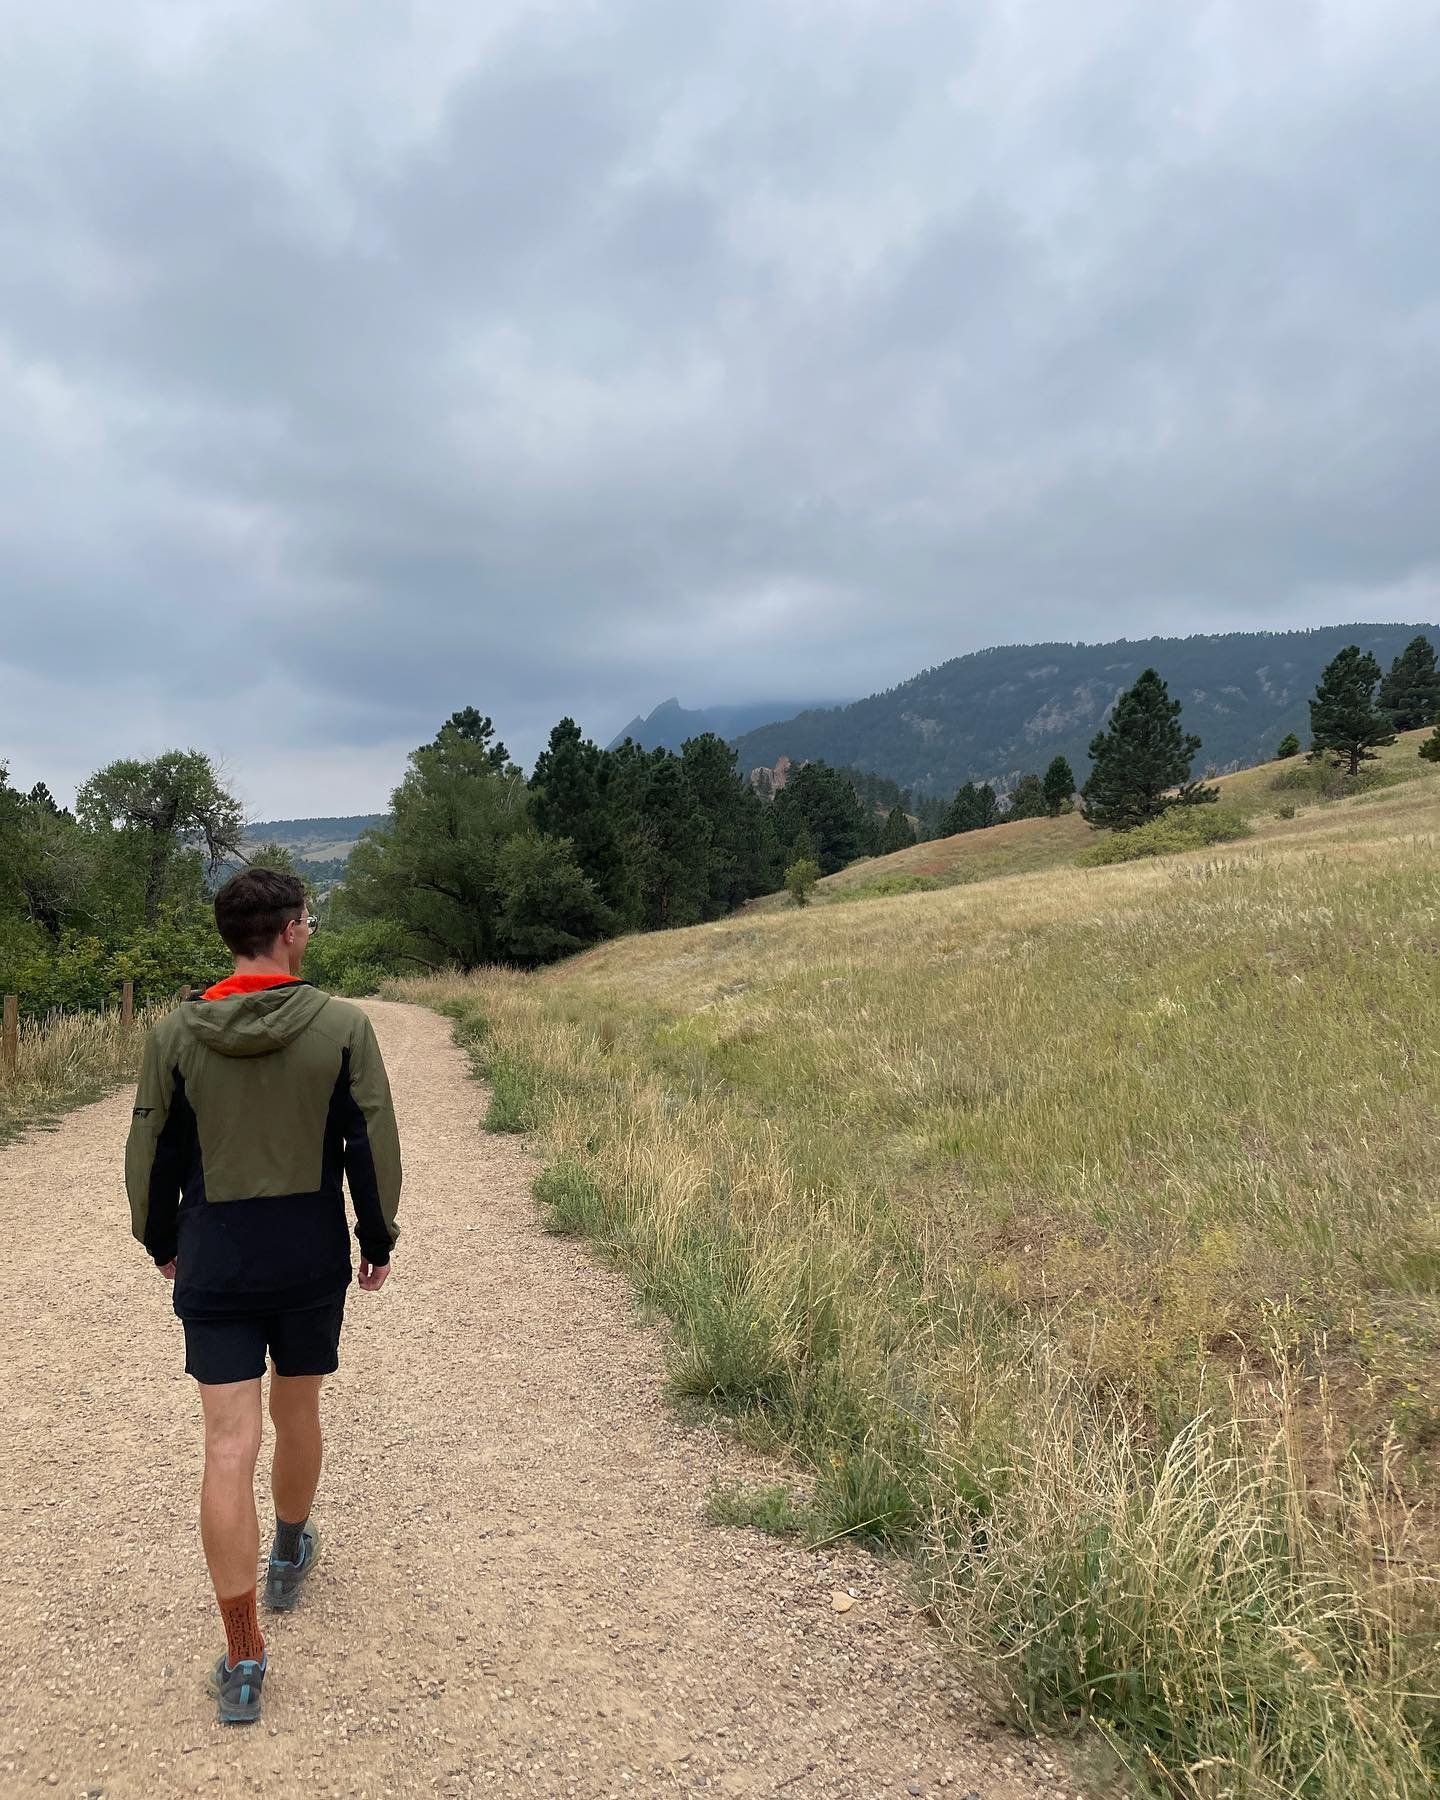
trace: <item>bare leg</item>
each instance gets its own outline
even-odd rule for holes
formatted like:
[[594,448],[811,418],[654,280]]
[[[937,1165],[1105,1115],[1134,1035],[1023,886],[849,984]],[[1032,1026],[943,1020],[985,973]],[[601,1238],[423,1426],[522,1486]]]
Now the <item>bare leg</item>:
[[200,1387],[205,1426],[205,1464],[201,1501],[202,1544],[218,1598],[232,1597],[255,1587],[258,1553],[258,1524],[254,1500],[254,1476],[261,1436],[260,1381],[256,1379]]
[[269,1408],[276,1435],[272,1473],[272,1491],[277,1518],[293,1525],[308,1519],[322,1467],[322,1438],[318,1400],[324,1376],[282,1376],[271,1374]]

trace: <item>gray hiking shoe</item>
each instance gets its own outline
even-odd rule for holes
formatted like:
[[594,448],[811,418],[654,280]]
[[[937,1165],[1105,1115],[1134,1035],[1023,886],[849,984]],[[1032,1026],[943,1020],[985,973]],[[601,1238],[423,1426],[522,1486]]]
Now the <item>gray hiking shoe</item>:
[[223,1652],[207,1679],[207,1691],[217,1702],[217,1720],[223,1724],[246,1724],[258,1721],[261,1715],[261,1694],[268,1661],[268,1654],[259,1661],[242,1660],[232,1668]]
[[264,1594],[264,1605],[271,1611],[288,1611],[296,1607],[302,1586],[317,1561],[320,1550],[320,1534],[317,1526],[308,1522],[301,1535],[301,1558],[295,1563],[270,1556]]

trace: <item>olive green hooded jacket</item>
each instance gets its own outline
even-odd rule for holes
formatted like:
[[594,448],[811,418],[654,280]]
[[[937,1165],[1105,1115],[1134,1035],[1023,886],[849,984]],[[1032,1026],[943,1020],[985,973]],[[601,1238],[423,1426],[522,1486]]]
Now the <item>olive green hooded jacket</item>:
[[225,1316],[318,1304],[343,1291],[352,1277],[342,1178],[348,1178],[361,1256],[372,1264],[386,1264],[398,1235],[396,1217],[401,1185],[400,1149],[388,1081],[371,1023],[360,1009],[300,981],[228,998],[190,997],[158,1023],[147,1039],[125,1158],[133,1233],[160,1266],[176,1259],[175,1311],[186,1319]]

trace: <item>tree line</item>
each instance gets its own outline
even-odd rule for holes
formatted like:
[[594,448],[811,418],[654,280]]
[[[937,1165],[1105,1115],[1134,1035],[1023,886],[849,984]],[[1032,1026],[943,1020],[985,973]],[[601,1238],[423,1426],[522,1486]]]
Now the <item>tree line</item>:
[[[467,706],[411,755],[387,816],[361,836],[309,954],[314,979],[345,991],[369,991],[389,972],[498,962],[533,968],[622,932],[667,929],[721,918],[757,895],[807,887],[856,860],[1009,820],[1055,815],[1077,807],[1076,778],[1063,756],[1021,777],[1004,797],[989,783],[966,782],[948,802],[913,798],[884,777],[807,761],[767,800],[739,770],[734,750],[712,733],[688,740],[680,753],[625,744],[603,751],[568,717],[556,726],[528,779],[497,738],[492,720]],[[228,965],[209,911],[214,881],[239,861],[294,867],[285,845],[246,848],[244,811],[204,753],[174,750],[152,759],[114,761],[80,786],[73,811],[59,806],[43,783],[22,794],[0,763],[0,989],[19,991],[27,1012],[102,1005],[130,978],[141,1000],[165,999],[184,984],[216,978]],[[1091,766],[1077,804],[1096,829],[1129,830],[1175,807],[1213,802],[1217,790],[1190,779],[1200,740],[1180,726],[1181,705],[1152,668],[1119,698],[1090,747]],[[1399,731],[1434,725],[1419,754],[1440,763],[1440,671],[1433,645],[1417,636],[1383,675],[1374,655],[1350,645],[1327,665],[1311,703],[1311,754],[1353,777]],[[1291,736],[1277,753],[1298,756],[1302,745]]]

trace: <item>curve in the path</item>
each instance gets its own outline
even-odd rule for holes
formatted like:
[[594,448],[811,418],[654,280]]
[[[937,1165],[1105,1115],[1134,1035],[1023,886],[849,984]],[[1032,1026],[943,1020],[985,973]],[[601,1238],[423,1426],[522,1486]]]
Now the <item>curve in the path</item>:
[[[483,1100],[440,1018],[422,1009],[370,1004],[393,1079],[405,1153],[404,1233],[390,1284],[376,1297],[351,1289],[340,1373],[326,1387],[327,1464],[316,1511],[326,1529],[326,1562],[297,1614],[272,1621],[264,1722],[249,1732],[219,1728],[199,1686],[221,1640],[194,1521],[201,1463],[198,1410],[167,1288],[129,1237],[120,1166],[129,1090],[0,1151],[0,1229],[9,1248],[0,1584],[6,1678],[0,1685],[0,1794],[358,1796],[428,1794],[869,1796],[940,1792],[1012,1800],[1070,1792],[1042,1752],[988,1726],[883,1567],[857,1551],[825,1556],[701,1522],[703,1499],[714,1479],[756,1469],[716,1433],[683,1426],[663,1401],[659,1337],[634,1325],[623,1279],[539,1229],[529,1191],[534,1166],[522,1143],[480,1133]],[[859,1596],[843,1615],[830,1602],[840,1586]]]

